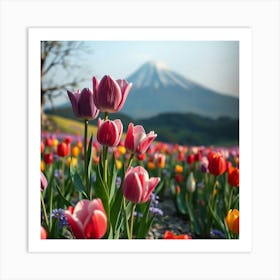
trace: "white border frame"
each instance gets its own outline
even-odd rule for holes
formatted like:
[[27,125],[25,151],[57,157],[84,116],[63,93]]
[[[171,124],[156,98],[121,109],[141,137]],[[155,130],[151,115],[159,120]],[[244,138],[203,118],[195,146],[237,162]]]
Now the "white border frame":
[[[252,32],[250,28],[197,28],[173,27],[149,28],[145,27],[129,28],[29,28],[28,33],[28,78],[28,89],[29,94],[28,103],[29,112],[28,125],[28,147],[28,173],[29,181],[28,246],[29,252],[90,252],[94,253],[109,252],[181,252],[250,252],[252,247],[252,129],[252,55],[251,38]],[[146,40],[211,41],[239,41],[239,68],[240,130],[240,209],[241,213],[240,222],[240,236],[238,240],[133,240],[41,240],[39,235],[40,223],[40,203],[39,199],[40,191],[38,184],[40,177],[38,170],[40,163],[40,154],[33,151],[39,151],[40,139],[40,95],[35,93],[40,92],[40,43],[44,40],[80,40],[93,40],[111,41],[118,40],[141,41]]]

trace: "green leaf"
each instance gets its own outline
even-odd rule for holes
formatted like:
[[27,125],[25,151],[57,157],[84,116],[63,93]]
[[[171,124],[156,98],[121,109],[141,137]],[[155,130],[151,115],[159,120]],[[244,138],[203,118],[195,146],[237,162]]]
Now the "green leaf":
[[145,207],[143,213],[143,218],[142,216],[141,221],[139,229],[137,236],[137,238],[143,239],[144,238],[145,238],[149,230],[150,224],[151,226],[151,221],[148,220],[148,216],[150,207],[151,200],[145,204]]
[[56,184],[55,183],[56,188],[61,199],[62,199],[64,204],[68,207],[69,206],[75,206],[73,204],[64,197],[58,185]]

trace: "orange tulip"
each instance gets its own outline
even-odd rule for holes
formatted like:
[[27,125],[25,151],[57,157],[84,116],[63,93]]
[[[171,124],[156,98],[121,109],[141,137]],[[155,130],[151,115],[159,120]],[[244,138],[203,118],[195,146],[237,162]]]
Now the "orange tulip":
[[230,209],[226,217],[226,222],[229,230],[234,233],[239,234],[239,211],[236,209]]
[[240,169],[236,168],[231,167],[228,172],[228,181],[231,186],[234,186],[239,187],[239,170]]

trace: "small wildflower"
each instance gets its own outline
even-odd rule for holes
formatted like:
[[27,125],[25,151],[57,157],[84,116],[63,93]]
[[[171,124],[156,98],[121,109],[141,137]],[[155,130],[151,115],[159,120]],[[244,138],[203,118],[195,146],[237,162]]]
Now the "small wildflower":
[[121,185],[121,177],[117,176],[116,179],[116,180],[115,184],[118,189]]
[[58,209],[54,209],[52,210],[52,214],[51,216],[56,219],[58,220],[58,227],[61,228],[68,225],[68,222],[65,216],[64,210],[60,208]]

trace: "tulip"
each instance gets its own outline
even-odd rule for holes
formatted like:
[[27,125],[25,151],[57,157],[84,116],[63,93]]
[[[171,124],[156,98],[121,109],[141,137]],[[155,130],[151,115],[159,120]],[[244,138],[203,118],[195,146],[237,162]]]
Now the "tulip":
[[98,239],[103,237],[106,232],[107,228],[107,219],[105,211],[101,200],[98,198],[91,201],[86,199],[79,201],[76,205],[74,209],[70,210],[70,209],[65,211],[65,215],[74,235],[78,239]]
[[195,155],[193,154],[189,154],[187,157],[187,163],[191,165],[195,160]]
[[226,222],[229,230],[234,233],[239,234],[239,211],[236,209],[230,209],[226,217]]
[[226,161],[224,157],[221,153],[215,152],[217,153],[211,153],[208,157],[209,163],[208,168],[210,173],[215,176],[218,176],[222,174],[226,171]]
[[74,146],[71,151],[72,156],[74,157],[78,157],[80,153],[80,150],[78,146]]
[[68,96],[72,105],[72,108],[74,113],[76,117],[81,119],[88,120],[94,119],[98,116],[99,112],[99,111],[96,107],[93,100],[93,95],[92,91],[88,88],[84,88],[80,94],[79,90],[78,90],[73,93],[67,90]]
[[149,199],[152,192],[160,181],[160,177],[155,177],[149,178],[149,175],[147,171],[141,166],[136,166],[138,167],[130,167],[127,171],[125,175],[123,186],[123,193],[126,199],[132,202],[137,203],[143,203],[147,201]]
[[70,144],[68,144],[64,142],[63,142],[59,144],[58,144],[57,148],[57,152],[58,156],[63,157],[67,156],[69,154],[70,150]]
[[137,154],[141,154],[145,153],[151,144],[153,140],[157,137],[157,133],[156,135],[153,130],[147,134],[146,134],[144,129],[143,126],[139,125],[134,126],[131,122],[128,127],[128,128],[125,140],[125,148]]
[[53,162],[53,154],[51,153],[46,154],[44,156],[44,160],[46,164],[52,164]]
[[41,140],[40,150],[42,154],[45,148],[45,146],[43,142]]
[[120,141],[123,129],[122,121],[118,119],[113,121],[109,120],[101,120],[99,117],[98,123],[97,140],[101,145],[113,147],[118,145]]
[[132,83],[128,83],[126,80],[117,79],[116,81],[109,76],[110,75],[105,75],[102,79],[98,85],[98,79],[94,76],[92,80],[93,82],[93,86],[94,102],[96,106],[101,112],[114,113],[119,112],[122,108],[125,102],[129,92],[132,86]]
[[183,171],[183,166],[179,165],[176,165],[175,168],[175,172],[178,173],[182,173]]
[[162,168],[166,167],[165,166],[166,159],[166,155],[161,153],[156,153],[154,157],[156,162],[157,167]]
[[231,186],[234,186],[239,187],[239,170],[240,169],[236,168],[231,167],[228,172],[228,181]]
[[194,192],[196,187],[196,183],[193,175],[193,171],[192,173],[191,171],[187,179],[186,186],[187,190],[191,193],[193,193]]
[[47,147],[51,147],[53,144],[53,139],[49,137],[48,136],[45,140],[45,143]]
[[177,235],[170,231],[166,230],[164,234],[163,240],[164,239],[192,239],[190,235],[186,234]]
[[44,227],[41,226],[40,237],[42,239],[47,239],[47,232]]
[[183,175],[181,174],[177,174],[179,173],[175,174],[175,178],[174,176],[176,182],[179,183],[181,183],[183,180]]
[[41,179],[40,177],[41,185],[41,191],[43,191],[47,188],[48,184],[47,180],[44,174],[41,172]]

